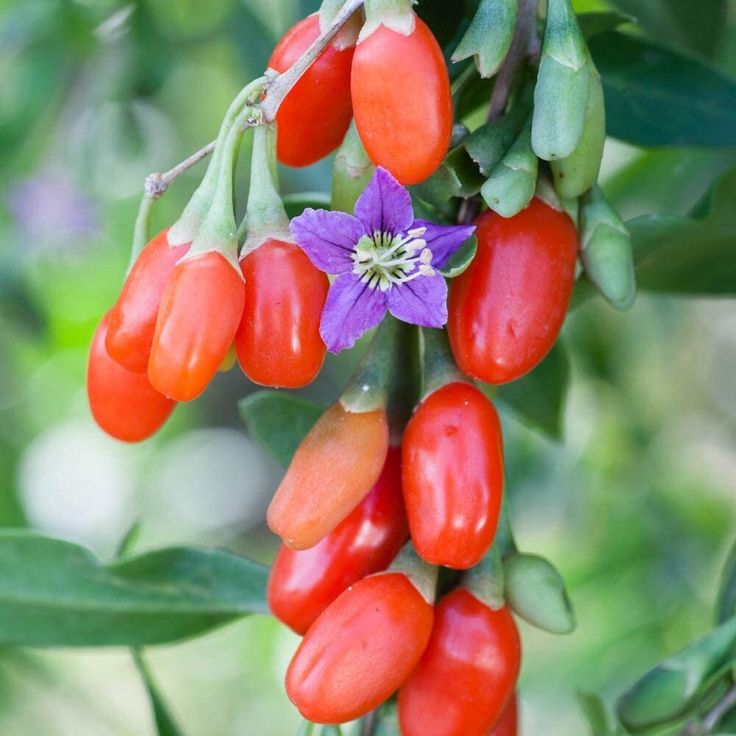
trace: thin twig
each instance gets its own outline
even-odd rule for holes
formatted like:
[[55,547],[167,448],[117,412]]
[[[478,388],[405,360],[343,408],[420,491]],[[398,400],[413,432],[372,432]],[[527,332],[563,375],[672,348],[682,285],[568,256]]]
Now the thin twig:
[[536,36],[536,14],[537,0],[519,0],[519,8],[517,24],[510,49],[496,78],[491,97],[489,110],[487,118],[490,124],[501,116],[506,108],[514,79],[519,68],[524,59],[535,53],[535,48],[538,43]]
[[[271,75],[266,85],[267,94],[263,101],[254,105],[254,111],[260,111],[244,123],[243,130],[263,123],[270,123],[274,121],[279,107],[289,92],[311,65],[331,42],[351,17],[363,4],[364,0],[345,0],[344,4],[327,28],[306,50],[288,70],[280,74]],[[211,153],[217,141],[212,141],[166,172],[153,173],[145,178],[145,195],[151,199],[156,199],[162,196],[174,180]]]
[[724,695],[701,719],[689,721],[678,734],[678,736],[700,736],[703,734],[711,734],[718,725],[721,720],[732,708],[736,707],[736,685],[727,690]]

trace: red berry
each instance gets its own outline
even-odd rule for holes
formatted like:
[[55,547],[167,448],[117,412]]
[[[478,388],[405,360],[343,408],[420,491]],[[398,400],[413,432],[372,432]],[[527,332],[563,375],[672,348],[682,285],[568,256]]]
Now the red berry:
[[87,367],[87,390],[89,403],[94,419],[103,430],[115,438],[128,442],[138,442],[154,434],[165,422],[175,407],[175,402],[162,395],[152,387],[145,373],[136,373],[128,370],[110,357],[106,348],[106,338],[110,316],[108,312],[99,325],[92,340]]
[[328,534],[356,508],[377,481],[383,467],[388,449],[389,434],[386,413],[382,410],[361,413],[346,411],[339,402],[328,409],[320,418],[298,448],[268,510],[268,523],[271,529],[282,538],[285,544],[294,549],[306,549],[314,546]]
[[[352,117],[352,107],[350,93],[350,72],[355,46],[340,51],[330,44],[290,91],[280,106],[277,115],[277,156],[279,161],[289,166],[300,167],[309,165],[323,158],[339,146],[347,131]],[[318,36],[320,31],[318,14],[314,14],[300,21],[285,34],[274,49],[268,65],[278,73],[289,69]]]
[[421,657],[432,630],[433,608],[405,574],[397,572],[386,572],[365,578],[343,592],[320,616],[306,634],[291,663],[286,676],[286,692],[304,717],[316,723],[342,723],[362,716],[386,700],[408,676]]
[[465,588],[458,588],[443,598],[436,608],[434,628],[428,645],[419,663],[399,692],[399,719],[403,736],[485,736],[498,720],[513,692],[519,672],[521,651],[518,633],[511,614],[506,607],[494,612]]
[[478,251],[469,268],[452,282],[448,305],[449,312],[448,331],[455,359],[463,372],[484,382],[500,384],[515,380],[534,368],[547,354],[556,340],[563,325],[573,288],[578,241],[574,224],[568,215],[535,198],[525,210],[508,219],[489,211],[477,218]]
[[441,48],[430,30],[422,20],[418,18],[412,34],[406,36],[382,25],[358,44],[353,61],[351,87],[356,126],[367,153],[374,163],[387,169],[403,184],[415,184],[427,178],[439,167],[449,147],[453,122],[453,111],[449,79]]
[[108,352],[112,358],[129,370],[141,373],[146,373],[158,313],[163,292],[176,264],[188,251],[190,243],[173,247],[169,245],[167,228],[150,240],[140,253],[125,281],[120,296],[109,314],[106,343]]
[[148,376],[153,386],[163,394],[179,401],[190,401],[202,393],[217,371],[229,351],[242,316],[244,300],[244,286],[241,273],[218,252],[212,251],[182,260],[174,269],[162,297],[149,363]]
[[302,636],[317,618],[347,587],[368,575],[385,569],[402,547],[408,536],[408,529],[401,492],[400,448],[390,448],[380,477],[371,491],[353,512],[316,546],[308,550],[294,551],[282,545],[271,569],[268,587],[269,606],[274,615]]
[[407,425],[403,440],[402,481],[406,508],[415,549],[429,563],[461,569],[477,564],[490,546],[495,535],[503,494],[503,452],[500,422],[492,404],[476,387],[456,381],[442,387],[424,399]]
[[515,693],[508,702],[502,714],[500,719],[487,736],[517,736],[518,732],[518,705]]
[[264,385],[288,388],[297,388],[307,385],[316,377],[324,361],[326,348],[319,334],[320,317],[329,287],[327,276],[315,268],[303,251],[296,245],[275,240],[268,240],[240,262],[246,284],[244,313],[234,342],[242,370],[253,382]]

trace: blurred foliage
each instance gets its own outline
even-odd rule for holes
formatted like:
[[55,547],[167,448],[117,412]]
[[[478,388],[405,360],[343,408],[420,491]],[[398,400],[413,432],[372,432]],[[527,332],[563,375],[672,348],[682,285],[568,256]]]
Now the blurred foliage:
[[[211,138],[230,99],[244,82],[262,69],[278,36],[298,18],[316,9],[317,0],[3,0],[0,4],[0,465],[0,526],[28,525],[83,542],[109,558],[133,518],[142,518],[137,552],[159,545],[219,544],[267,561],[275,542],[262,528],[263,509],[279,471],[246,437],[236,403],[254,390],[237,370],[219,377],[202,401],[180,408],[160,436],[140,447],[121,447],[100,434],[87,415],[83,384],[86,347],[98,318],[114,299],[124,273],[140,189],[146,173],[167,168]],[[612,700],[652,666],[710,630],[721,565],[736,531],[736,323],[732,302],[643,295],[629,314],[619,314],[595,298],[570,315],[564,341],[570,364],[567,395],[546,394],[530,375],[526,392],[505,392],[510,411],[500,402],[506,437],[507,489],[519,546],[555,560],[568,585],[580,628],[571,637],[552,637],[524,626],[525,663],[521,688],[524,733],[554,736],[585,731],[574,693],[579,686]],[[186,736],[294,733],[300,723],[280,684],[296,638],[271,619],[252,617],[190,642],[145,653],[160,693]],[[17,734],[129,736],[155,733],[144,690],[126,650],[32,653],[0,651],[0,732]],[[684,219],[717,175],[736,161],[736,149],[669,148],[645,150],[609,141],[604,168],[604,190],[627,218],[654,213]],[[699,58],[732,80],[736,74],[734,10],[726,0],[580,0],[578,11],[621,10],[634,16],[656,46]],[[361,348],[337,362],[333,359],[304,397],[324,407],[335,399]],[[281,172],[284,192],[329,192],[330,160],[306,170]],[[195,170],[176,183],[154,210],[155,227],[164,227],[177,215],[201,172]],[[464,25],[449,23],[443,0],[423,0],[419,8],[445,41],[460,37]],[[563,441],[555,444],[530,427],[535,424],[561,430]],[[468,96],[470,110],[489,90],[482,84]],[[686,93],[699,110],[697,85]],[[248,180],[240,178],[240,209]],[[603,718],[600,702],[587,702]]]

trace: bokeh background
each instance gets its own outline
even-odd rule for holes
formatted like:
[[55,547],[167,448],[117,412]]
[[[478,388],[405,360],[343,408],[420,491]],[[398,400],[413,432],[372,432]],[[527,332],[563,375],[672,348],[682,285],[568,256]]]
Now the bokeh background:
[[[85,402],[84,379],[87,344],[100,316],[116,297],[126,266],[141,185],[147,173],[169,167],[212,137],[232,95],[261,71],[278,36],[298,18],[316,8],[317,0],[1,0],[0,16],[0,526],[28,526],[83,542],[108,559],[133,521],[141,519],[140,549],[174,543],[221,545],[268,561],[276,545],[262,526],[264,511],[281,472],[248,438],[234,405],[253,388],[237,370],[219,376],[201,401],[178,408],[168,426],[150,442],[130,448],[107,438],[92,422]],[[575,689],[596,690],[612,698],[657,660],[708,629],[720,565],[736,532],[736,310],[733,302],[641,296],[631,313],[619,314],[595,299],[570,316],[563,335],[574,366],[561,443],[551,441],[504,411],[511,510],[520,547],[555,560],[568,581],[580,624],[574,636],[556,638],[523,627],[525,657],[521,688],[524,734],[554,736],[586,733],[575,699]],[[288,736],[300,722],[280,683],[297,638],[271,619],[254,616],[191,642],[148,650],[154,673],[186,736]],[[143,736],[154,733],[146,697],[126,650],[0,651],[0,733],[16,736]],[[627,217],[650,212],[685,213],[719,172],[736,163],[736,151],[678,150],[642,151],[610,140],[606,151],[604,189]],[[620,0],[654,37],[715,61],[727,73],[736,74],[735,7],[719,1]],[[306,395],[325,403],[335,398],[356,356],[332,360]],[[155,209],[156,228],[175,219],[202,172],[197,170],[179,180]],[[329,160],[304,171],[282,171],[284,192],[329,190]],[[604,9],[604,2],[577,2],[578,9]],[[694,7],[699,23],[687,20]]]

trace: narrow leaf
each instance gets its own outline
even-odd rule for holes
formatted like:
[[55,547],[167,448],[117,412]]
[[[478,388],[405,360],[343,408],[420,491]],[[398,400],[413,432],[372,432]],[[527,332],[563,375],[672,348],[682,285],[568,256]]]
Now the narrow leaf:
[[135,665],[140,675],[147,692],[152,708],[157,731],[157,736],[183,736],[160,693],[149,669],[141,653],[137,650],[133,650],[132,653]]
[[447,278],[453,278],[460,275],[469,267],[477,252],[477,237],[471,236],[452,256],[441,272]]
[[263,390],[252,394],[239,402],[239,410],[252,438],[283,467],[287,467],[296,449],[324,410],[308,401],[290,394],[272,390]]
[[265,596],[267,569],[260,564],[225,551],[190,548],[167,548],[132,557],[107,566],[101,564],[87,549],[72,543],[24,531],[0,531],[0,644],[20,646],[139,646],[174,641],[199,634],[239,617],[267,611]]
[[719,624],[736,615],[736,542],[732,547],[724,566],[722,573],[721,581],[716,608],[716,619]]
[[608,736],[612,733],[613,727],[611,723],[611,717],[608,708],[602,698],[595,693],[583,691],[578,691],[577,694],[578,703],[583,713],[591,728],[593,736]]
[[590,41],[590,51],[602,77],[605,95],[608,133],[612,136],[642,146],[736,146],[736,83],[708,64],[642,38],[613,31],[598,35]]

